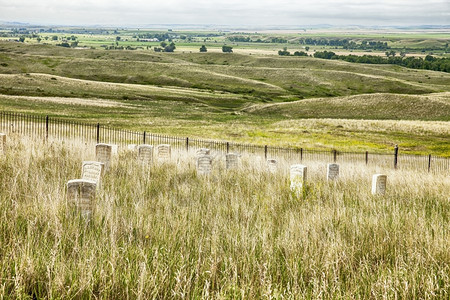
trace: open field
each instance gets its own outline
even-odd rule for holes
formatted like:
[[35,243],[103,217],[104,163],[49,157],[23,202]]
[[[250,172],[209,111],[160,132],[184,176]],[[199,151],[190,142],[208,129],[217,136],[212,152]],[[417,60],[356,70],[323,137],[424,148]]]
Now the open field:
[[[390,152],[396,143],[404,152],[450,156],[447,130],[423,133],[421,126],[447,128],[450,120],[450,74],[441,72],[407,69],[399,66],[354,64],[342,61],[317,59],[309,57],[285,57],[241,54],[209,53],[158,53],[147,50],[124,51],[116,50],[73,49],[46,45],[0,42],[0,109],[4,110],[72,118],[82,118],[89,122],[106,124],[135,130],[194,137],[224,139],[232,141],[284,146],[291,145],[308,148]],[[395,126],[390,130],[378,130],[388,124],[406,124],[399,120],[416,123],[417,132]],[[362,130],[346,124],[363,124],[352,120],[366,120],[375,127]],[[312,128],[318,122],[325,125]]]
[[[21,136],[9,136],[6,156],[0,158],[0,225],[2,229],[0,237],[1,294],[12,298],[95,297],[108,298],[200,298],[256,298],[271,297],[306,298],[319,296],[327,298],[448,298],[450,287],[449,201],[450,185],[448,177],[433,175],[341,165],[341,179],[333,185],[325,181],[325,165],[309,162],[307,191],[303,199],[298,199],[290,193],[286,169],[270,174],[255,160],[244,161],[240,170],[226,171],[221,157],[216,158],[211,176],[204,177],[196,175],[193,155],[174,153],[172,161],[152,164],[149,171],[141,167],[131,153],[120,152],[111,169],[103,178],[96,200],[96,210],[90,226],[71,214],[66,199],[65,182],[80,176],[81,161],[94,159],[94,146],[74,141],[44,143]],[[385,171],[388,176],[388,190],[384,197],[370,195],[371,174]]]

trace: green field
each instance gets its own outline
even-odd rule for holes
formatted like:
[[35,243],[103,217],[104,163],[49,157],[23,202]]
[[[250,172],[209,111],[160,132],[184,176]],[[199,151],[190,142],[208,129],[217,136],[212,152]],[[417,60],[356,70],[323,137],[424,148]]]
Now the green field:
[[[404,152],[450,156],[450,147],[448,142],[450,114],[450,73],[411,69],[390,65],[369,65],[302,57],[284,57],[262,54],[266,49],[280,49],[283,44],[261,43],[236,43],[235,49],[243,48],[250,52],[223,53],[219,50],[227,35],[208,38],[206,45],[216,44],[216,50],[200,54],[197,47],[203,43],[197,37],[178,43],[175,53],[156,53],[152,49],[130,50],[112,50],[58,47],[53,45],[61,41],[24,42],[0,42],[0,109],[83,119],[135,130],[272,145],[289,145],[307,148],[350,150],[390,151],[397,143]],[[118,44],[128,43],[135,46],[137,42],[132,40],[133,32],[119,31],[113,34],[76,35],[80,46],[89,42],[101,43],[107,41],[114,44],[116,36],[122,36]],[[393,43],[409,43],[418,47],[426,41],[419,36],[399,36],[392,36]],[[380,125],[361,129],[344,129],[355,120],[369,120]],[[417,132],[396,125],[394,130],[389,130],[386,124],[416,122]],[[445,42],[443,36],[430,34],[429,39],[437,43]],[[274,36],[289,38],[299,38],[292,34],[279,34]],[[326,125],[319,128],[310,127],[318,122]],[[186,35],[199,33],[185,31]],[[264,38],[272,35],[258,34]],[[286,124],[297,124],[293,128]]]

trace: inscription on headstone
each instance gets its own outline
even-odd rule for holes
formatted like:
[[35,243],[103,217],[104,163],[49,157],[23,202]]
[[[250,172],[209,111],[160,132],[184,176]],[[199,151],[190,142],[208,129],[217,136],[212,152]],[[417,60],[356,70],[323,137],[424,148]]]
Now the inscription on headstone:
[[277,169],[277,160],[273,159],[268,159],[267,162],[268,169],[271,173],[275,173]]
[[95,203],[96,183],[93,181],[78,179],[68,181],[67,186],[67,194],[69,205],[73,206],[76,210],[80,212],[82,216],[90,220],[95,208]]
[[197,158],[197,170],[198,174],[206,175],[211,173],[212,165],[212,156],[208,155],[202,155]]
[[238,166],[238,158],[239,158],[238,154],[233,153],[230,153],[226,154],[226,168],[229,169],[237,168]]
[[306,182],[307,176],[307,167],[304,165],[300,164],[296,164],[291,166],[290,171],[290,187],[291,191],[295,192],[298,197],[302,194],[305,182]]
[[103,163],[104,165],[105,170],[109,170],[111,162],[112,154],[112,145],[108,144],[104,144],[102,143],[96,145],[96,160],[99,162]]
[[171,155],[171,146],[168,144],[159,144],[161,145],[157,145],[157,155],[158,159],[170,159]]
[[339,165],[335,163],[331,163],[327,165],[327,179],[328,181],[337,180],[339,176]]
[[4,154],[6,151],[6,134],[2,133],[0,133],[0,154]]
[[384,195],[386,191],[387,179],[387,175],[381,174],[374,174],[372,180],[372,194],[375,195]]
[[82,163],[82,179],[84,180],[93,181],[97,183],[98,186],[100,184],[100,180],[103,172],[104,164],[100,162],[94,161],[86,161]]
[[148,164],[152,162],[153,158],[153,146],[145,144],[138,146],[138,160],[143,163],[146,164]]

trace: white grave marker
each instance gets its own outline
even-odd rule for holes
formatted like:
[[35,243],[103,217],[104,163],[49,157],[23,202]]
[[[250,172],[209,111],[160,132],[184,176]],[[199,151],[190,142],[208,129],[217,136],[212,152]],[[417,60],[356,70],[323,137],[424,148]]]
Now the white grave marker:
[[304,183],[306,182],[307,176],[307,167],[304,165],[300,164],[296,164],[291,166],[290,171],[290,187],[291,191],[295,192],[297,196],[300,196],[303,192]]
[[0,133],[0,154],[4,154],[6,151],[6,134],[2,133]]
[[128,150],[131,151],[136,151],[138,146],[135,144],[128,144],[127,147]]
[[153,158],[153,146],[151,145],[144,144],[138,146],[138,160],[143,163],[145,164],[149,164],[152,162]]
[[327,180],[330,181],[337,180],[339,176],[339,164],[333,163],[331,163],[327,165]]
[[205,155],[210,155],[210,149],[206,148],[201,148],[196,151],[196,156],[199,157]]
[[170,159],[171,155],[171,145],[169,144],[159,144],[161,145],[157,145],[156,150],[157,148],[157,155],[158,159]]
[[197,170],[198,174],[206,175],[211,173],[212,165],[212,156],[208,155],[202,155],[197,158]]
[[104,164],[104,166],[105,170],[109,170],[111,162],[113,152],[112,148],[113,149],[112,145],[108,144],[104,144],[102,143],[96,145],[96,160]]
[[111,144],[112,150],[111,148],[111,152],[113,155],[117,155],[118,153],[118,147],[119,149],[118,145],[114,144]]
[[237,168],[238,166],[238,154],[233,153],[230,153],[226,154],[226,168],[229,169]]
[[275,173],[277,169],[277,160],[273,159],[268,159],[267,162],[268,169],[271,173]]
[[372,180],[372,194],[375,195],[384,195],[386,191],[387,177],[387,175],[381,174],[374,174]]
[[95,161],[86,161],[82,163],[82,177],[81,175],[82,180],[85,180],[92,181],[96,182],[99,187],[100,183],[100,180],[103,173],[104,165],[103,163]]
[[69,180],[67,184],[67,195],[69,204],[73,206],[80,212],[82,216],[90,220],[95,208],[95,204],[96,182],[88,180],[77,179],[75,180]]

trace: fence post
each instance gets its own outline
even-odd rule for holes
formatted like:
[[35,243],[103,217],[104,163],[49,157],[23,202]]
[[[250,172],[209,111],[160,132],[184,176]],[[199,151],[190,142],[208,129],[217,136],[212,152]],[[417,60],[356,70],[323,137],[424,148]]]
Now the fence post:
[[100,123],[97,123],[97,135],[96,133],[97,144],[99,143],[100,139]]
[[146,144],[146,131],[144,131],[143,134],[143,144]]
[[302,162],[303,158],[303,148],[300,148],[300,159]]
[[265,156],[265,160],[267,160],[268,152],[268,147],[266,144],[264,148]]
[[429,154],[428,159],[428,172],[430,172],[431,168],[431,154]]
[[398,145],[395,145],[394,154],[394,168],[397,169],[398,161],[398,152],[399,150]]
[[366,151],[365,154],[365,160],[367,166],[368,164],[368,151]]
[[46,119],[46,140],[48,140],[49,126],[49,117],[47,114]]
[[333,152],[333,160],[335,164],[337,160],[337,150],[334,149]]
[[228,154],[229,152],[229,142],[227,142],[226,145],[226,150]]
[[186,151],[189,151],[189,139],[190,138],[186,137]]

